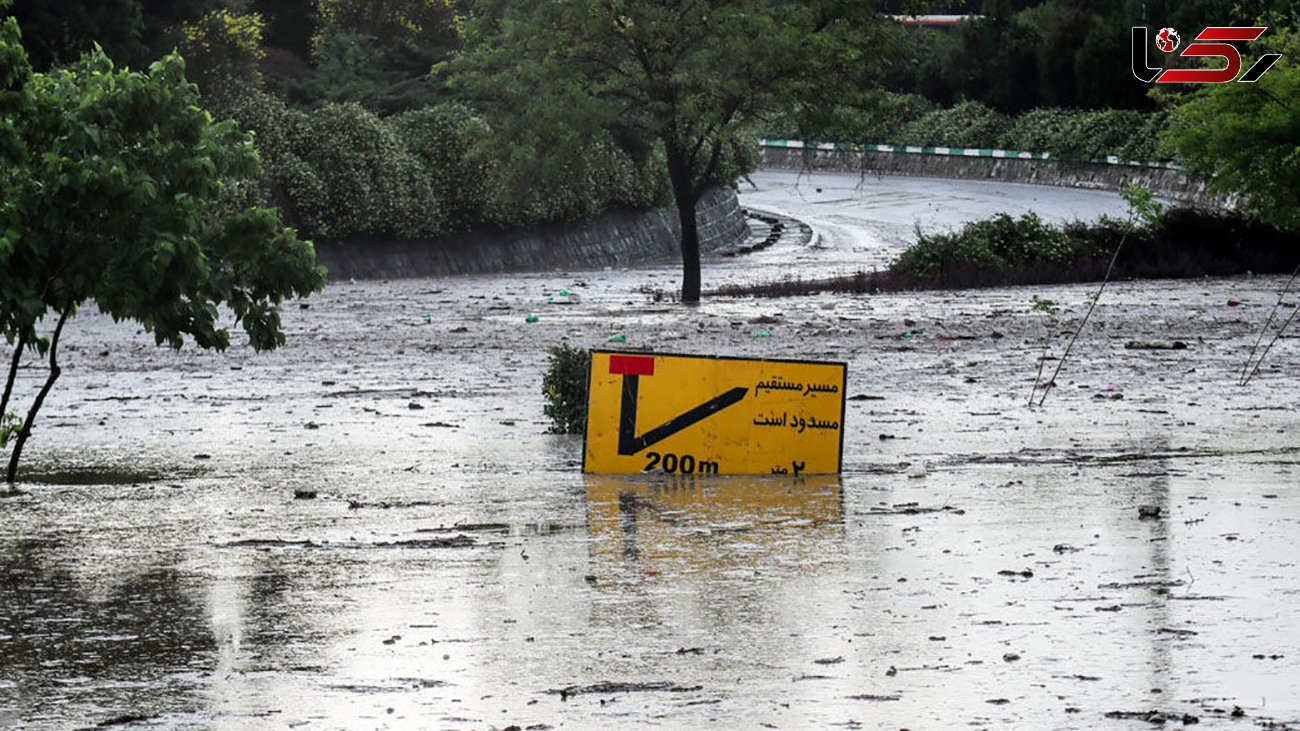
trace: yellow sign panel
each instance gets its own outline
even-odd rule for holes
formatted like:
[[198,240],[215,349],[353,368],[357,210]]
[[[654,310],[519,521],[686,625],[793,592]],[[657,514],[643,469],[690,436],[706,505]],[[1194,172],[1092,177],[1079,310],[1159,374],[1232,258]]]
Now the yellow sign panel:
[[846,377],[846,364],[783,360],[754,360],[734,358],[592,351],[583,471],[595,473],[744,474],[835,474],[841,469]]

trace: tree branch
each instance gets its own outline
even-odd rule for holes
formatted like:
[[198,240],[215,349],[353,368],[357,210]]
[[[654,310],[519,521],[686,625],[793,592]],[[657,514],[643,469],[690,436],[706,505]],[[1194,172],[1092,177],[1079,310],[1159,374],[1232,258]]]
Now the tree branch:
[[1256,84],[1252,88],[1265,96],[1270,100],[1289,111],[1292,109],[1292,105],[1274,95],[1266,89]]

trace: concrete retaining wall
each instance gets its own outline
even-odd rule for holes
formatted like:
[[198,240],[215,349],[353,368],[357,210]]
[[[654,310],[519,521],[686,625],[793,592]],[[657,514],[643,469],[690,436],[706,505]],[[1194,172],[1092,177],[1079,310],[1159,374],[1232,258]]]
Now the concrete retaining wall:
[[1223,207],[1232,205],[1231,198],[1207,194],[1205,183],[1172,166],[1155,166],[1117,162],[1071,163],[1049,159],[1040,154],[1008,152],[997,150],[951,150],[947,148],[903,148],[909,150],[847,149],[833,145],[794,147],[784,143],[765,143],[762,149],[762,166],[780,169],[800,169],[982,180],[1115,190],[1125,181],[1148,188],[1159,197],[1199,206]]
[[[648,211],[614,211],[594,221],[542,225],[526,229],[492,232],[474,232],[428,240],[398,240],[383,238],[358,237],[316,244],[317,261],[328,268],[330,280],[418,277],[481,273],[537,271],[560,269],[595,269],[674,261],[680,258],[680,226],[674,209],[655,209]],[[742,245],[748,235],[748,226],[733,189],[719,188],[707,192],[696,206],[703,254]]]

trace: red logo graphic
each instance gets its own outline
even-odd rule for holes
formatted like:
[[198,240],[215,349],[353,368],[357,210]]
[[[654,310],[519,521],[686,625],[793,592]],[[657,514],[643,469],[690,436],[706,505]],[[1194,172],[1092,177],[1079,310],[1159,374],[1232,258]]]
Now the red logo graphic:
[[[1178,57],[1217,57],[1226,61],[1226,66],[1218,69],[1152,68],[1147,64],[1147,27],[1131,27],[1132,71],[1135,77],[1144,82],[1169,83],[1225,83],[1235,81],[1246,83],[1255,82],[1281,58],[1281,54],[1264,54],[1238,79],[1242,64],[1239,50],[1225,41],[1243,42],[1257,40],[1268,27],[1210,27],[1205,29],[1180,53]],[[1162,28],[1156,35],[1155,44],[1161,51],[1172,52],[1178,48],[1181,39],[1173,28]]]
[[1162,51],[1168,53],[1177,49],[1180,44],[1180,37],[1176,31],[1172,27],[1167,27],[1162,29],[1157,33],[1155,42],[1157,47]]

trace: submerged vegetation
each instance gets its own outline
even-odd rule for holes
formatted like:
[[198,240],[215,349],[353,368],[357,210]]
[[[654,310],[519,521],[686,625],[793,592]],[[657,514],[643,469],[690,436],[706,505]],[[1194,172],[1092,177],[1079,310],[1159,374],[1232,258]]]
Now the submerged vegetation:
[[543,378],[542,391],[547,402],[543,411],[551,422],[550,432],[561,434],[580,434],[585,431],[587,400],[587,388],[591,358],[589,350],[562,344],[551,348],[548,369]]

